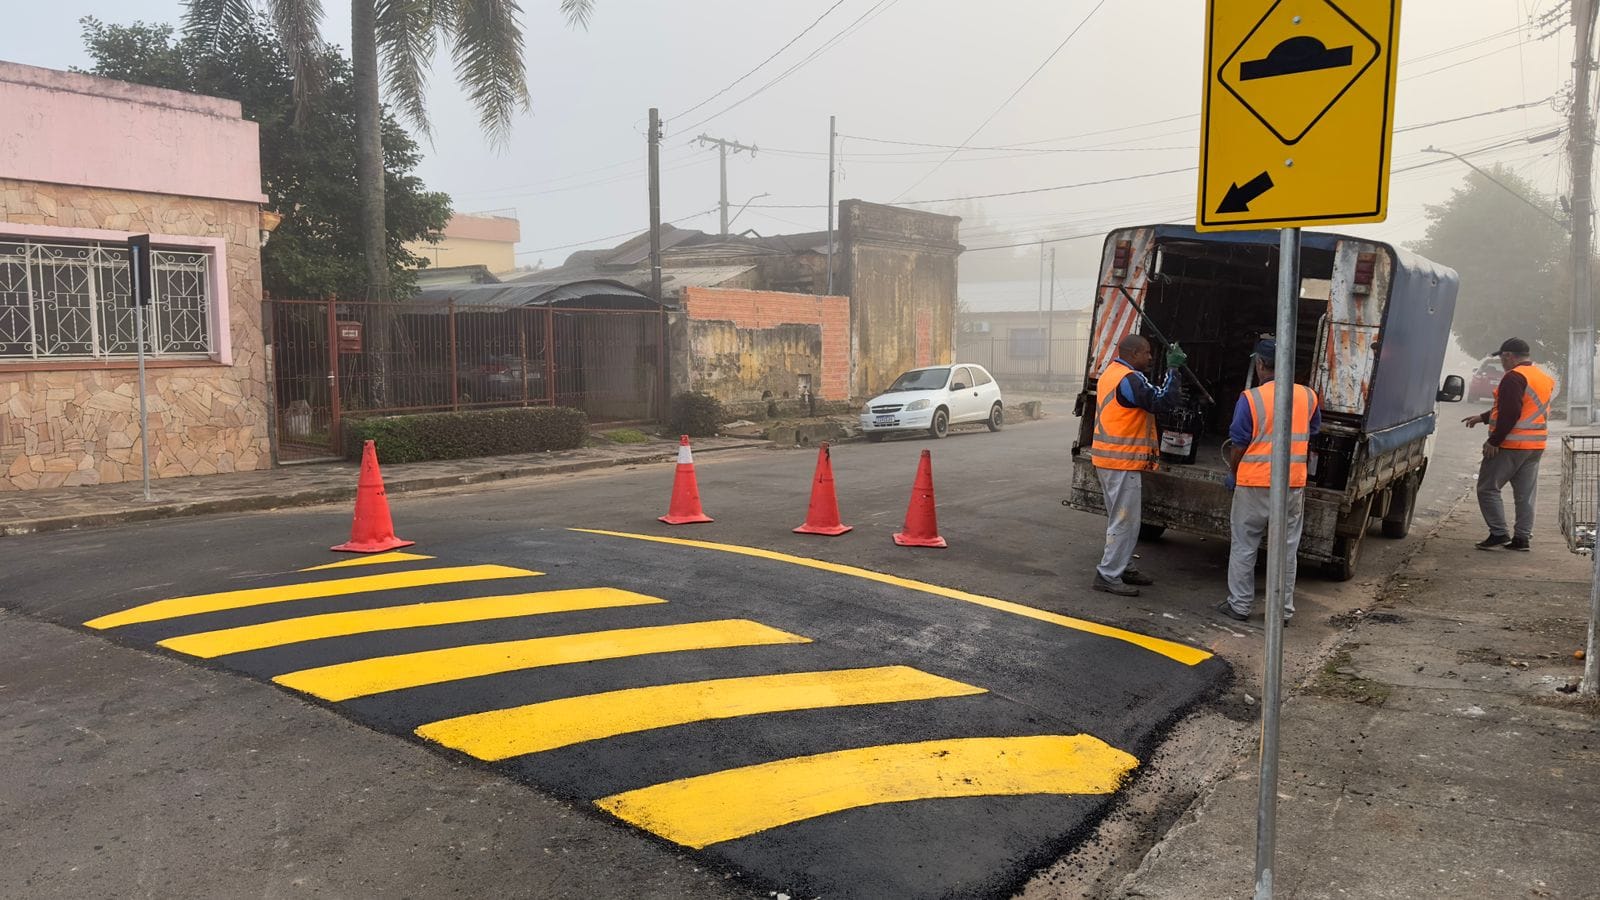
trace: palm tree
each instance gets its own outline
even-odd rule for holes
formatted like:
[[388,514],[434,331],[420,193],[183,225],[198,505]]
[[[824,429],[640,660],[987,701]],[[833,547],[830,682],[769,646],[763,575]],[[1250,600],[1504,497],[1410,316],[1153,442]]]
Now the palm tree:
[[[530,107],[523,58],[523,36],[519,0],[351,0],[351,38],[352,72],[357,108],[357,176],[361,186],[363,242],[369,279],[368,299],[389,299],[382,154],[380,83],[402,115],[426,135],[431,132],[426,106],[427,69],[441,43],[451,54],[457,79],[477,109],[482,127],[494,145],[505,145],[515,114]],[[322,0],[261,0],[295,73],[295,97],[303,99],[319,89]],[[256,0],[187,0],[186,29],[213,43],[243,25],[255,12]],[[594,0],[561,0],[560,8],[570,25],[587,26]]]

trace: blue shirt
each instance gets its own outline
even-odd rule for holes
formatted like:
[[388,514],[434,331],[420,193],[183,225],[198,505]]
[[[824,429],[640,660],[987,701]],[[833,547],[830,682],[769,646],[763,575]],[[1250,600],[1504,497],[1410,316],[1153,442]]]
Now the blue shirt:
[[1152,413],[1169,411],[1176,408],[1182,396],[1176,369],[1169,369],[1160,388],[1155,388],[1144,374],[1119,357],[1114,360],[1134,370],[1119,383],[1116,392],[1117,400],[1123,407],[1141,409]]
[[[1229,436],[1236,448],[1247,448],[1254,438],[1254,419],[1246,392],[1239,395],[1233,419],[1230,427]],[[1316,435],[1320,430],[1321,421],[1320,402],[1314,401],[1309,423],[1309,435]]]

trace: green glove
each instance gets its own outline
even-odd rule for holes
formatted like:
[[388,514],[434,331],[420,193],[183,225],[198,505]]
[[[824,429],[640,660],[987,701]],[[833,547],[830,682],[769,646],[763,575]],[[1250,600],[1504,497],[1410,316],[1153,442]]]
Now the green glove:
[[1188,357],[1186,353],[1181,349],[1177,343],[1172,343],[1169,347],[1166,358],[1168,368],[1173,369],[1178,369],[1183,367],[1186,363]]

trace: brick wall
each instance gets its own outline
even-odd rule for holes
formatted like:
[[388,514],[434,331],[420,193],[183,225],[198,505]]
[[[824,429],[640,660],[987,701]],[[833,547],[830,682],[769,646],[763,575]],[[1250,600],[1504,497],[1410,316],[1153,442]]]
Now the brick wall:
[[[821,341],[818,359],[800,360],[792,352],[773,359],[752,358],[741,360],[740,372],[726,376],[736,384],[719,386],[690,385],[694,389],[720,395],[739,384],[754,385],[769,375],[781,376],[792,392],[800,374],[812,374],[817,399],[849,400],[851,371],[849,298],[841,296],[827,296],[719,288],[684,288],[684,310],[690,322],[691,337],[694,332],[693,322],[728,322],[741,331],[773,331],[781,326],[814,325],[820,329]],[[725,396],[729,400],[756,398]],[[772,362],[784,371],[773,371]],[[696,368],[690,359],[690,371]]]

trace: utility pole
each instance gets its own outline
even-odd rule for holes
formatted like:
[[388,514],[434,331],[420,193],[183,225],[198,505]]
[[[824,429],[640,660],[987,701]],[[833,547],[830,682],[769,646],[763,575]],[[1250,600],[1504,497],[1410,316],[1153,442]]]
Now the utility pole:
[[1046,375],[1053,375],[1053,351],[1054,299],[1056,257],[1056,247],[1051,247],[1050,253],[1049,316],[1047,320],[1046,362]]
[[755,146],[719,138],[713,138],[703,133],[694,140],[703,146],[714,145],[718,147],[720,163],[720,233],[725,237],[729,232],[729,209],[727,175],[727,158],[730,147],[735,154],[741,151],[749,151],[753,157],[759,149]]
[[828,164],[828,195],[827,224],[828,232],[827,259],[827,295],[833,295],[834,268],[833,263],[834,246],[835,176],[836,117],[830,114]]
[[[662,422],[668,420],[668,361],[664,351],[667,322],[662,292],[661,234],[659,153],[661,134],[659,112],[658,108],[650,108],[648,124],[648,191],[651,283],[651,297],[661,311],[660,331],[658,346],[662,352],[660,361],[661,381],[659,410]],[[554,341],[553,333],[546,339]]]
[[1589,99],[1597,5],[1596,0],[1572,0],[1572,16],[1576,31],[1574,50],[1574,95],[1570,113],[1571,191],[1572,222],[1570,251],[1573,270],[1573,286],[1567,396],[1569,423],[1578,426],[1594,424],[1594,364],[1595,342],[1594,303],[1590,275],[1593,217],[1592,173],[1594,130]]

